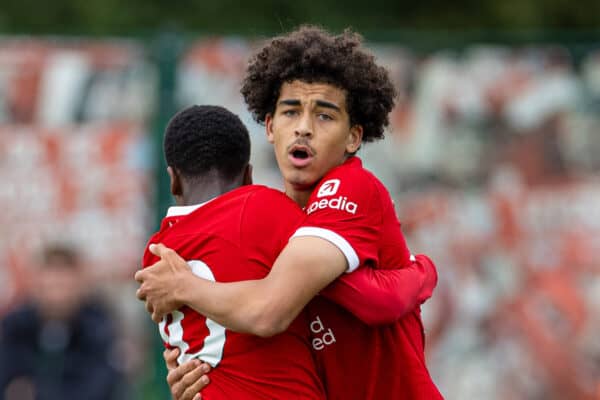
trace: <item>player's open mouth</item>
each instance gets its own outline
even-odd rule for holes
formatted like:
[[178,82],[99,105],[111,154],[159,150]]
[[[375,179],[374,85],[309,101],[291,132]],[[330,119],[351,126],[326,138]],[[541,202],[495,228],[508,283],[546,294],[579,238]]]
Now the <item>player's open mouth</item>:
[[313,153],[310,147],[301,145],[293,145],[289,150],[288,155],[289,153],[289,158],[292,164],[296,167],[303,167],[309,164],[313,157]]
[[292,156],[296,158],[303,159],[304,159],[308,158],[308,154],[306,151],[302,150],[296,150],[292,152]]

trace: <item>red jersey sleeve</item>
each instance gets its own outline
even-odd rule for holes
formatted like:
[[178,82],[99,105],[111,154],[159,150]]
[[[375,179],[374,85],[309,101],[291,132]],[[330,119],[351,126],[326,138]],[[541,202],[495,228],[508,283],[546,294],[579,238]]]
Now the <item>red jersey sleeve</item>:
[[350,274],[345,274],[321,292],[322,295],[345,308],[366,324],[373,325],[392,323],[414,310],[418,306],[430,298],[437,283],[437,272],[434,263],[426,255],[417,255],[409,266],[401,269],[385,269],[361,268]]
[[143,255],[142,260],[142,268],[145,268],[150,266],[157,262],[160,259],[149,251],[149,245],[154,243],[158,243],[160,242],[159,238],[159,234],[158,232],[154,234],[153,234],[146,244],[145,246]]
[[294,237],[299,236],[317,236],[329,241],[338,247],[344,254],[348,262],[348,272],[355,270],[360,265],[367,263],[378,264],[378,244],[381,233],[382,219],[382,208],[380,193],[371,175],[361,167],[357,168],[347,162],[329,172],[313,192],[305,208],[307,217],[301,227],[294,233]]

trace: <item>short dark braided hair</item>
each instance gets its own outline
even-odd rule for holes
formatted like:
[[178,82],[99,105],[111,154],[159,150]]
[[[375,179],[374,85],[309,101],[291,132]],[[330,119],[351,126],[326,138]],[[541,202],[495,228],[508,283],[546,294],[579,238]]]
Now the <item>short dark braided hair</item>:
[[385,128],[389,123],[389,114],[393,108],[396,92],[386,69],[376,64],[374,56],[361,46],[362,40],[360,35],[347,29],[342,34],[335,36],[318,27],[312,26],[302,26],[297,30],[283,36],[276,37],[250,59],[241,91],[250,111],[257,122],[264,123],[266,115],[274,112],[282,83],[298,80],[310,83],[325,83],[333,85],[345,91],[348,111],[351,125],[360,124],[363,128],[363,141],[367,142],[383,138]]
[[222,178],[230,180],[236,178],[248,163],[250,158],[250,140],[248,130],[237,115],[220,106],[194,105],[179,112],[172,118],[167,127],[164,138],[164,152],[167,165],[176,169],[185,177],[189,179],[197,178],[213,170],[218,171]]

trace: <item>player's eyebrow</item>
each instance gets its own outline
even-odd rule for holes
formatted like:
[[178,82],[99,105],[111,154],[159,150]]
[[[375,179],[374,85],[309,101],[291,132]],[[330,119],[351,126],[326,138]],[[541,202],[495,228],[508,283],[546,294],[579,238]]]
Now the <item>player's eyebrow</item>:
[[321,100],[316,100],[316,105],[320,107],[332,109],[336,111],[341,112],[341,111],[340,107],[333,103],[327,101]]
[[[318,107],[320,107],[332,109],[336,111],[341,112],[341,108],[335,104],[327,101],[321,100],[316,100],[315,103]],[[300,106],[301,104],[300,100],[296,99],[283,99],[278,102],[277,105]]]
[[282,99],[284,100],[280,100],[277,105],[284,105],[293,106],[297,106],[301,105],[301,104],[300,100],[294,99]]

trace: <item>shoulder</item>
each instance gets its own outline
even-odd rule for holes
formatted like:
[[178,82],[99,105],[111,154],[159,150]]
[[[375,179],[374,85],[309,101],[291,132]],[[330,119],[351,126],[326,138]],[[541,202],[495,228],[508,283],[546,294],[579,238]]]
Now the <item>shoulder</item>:
[[264,243],[280,242],[284,244],[294,231],[305,218],[305,214],[298,205],[282,192],[266,187],[261,187],[254,191],[253,195],[249,197],[245,205],[243,215],[241,227],[244,240],[248,240],[252,244],[257,238],[261,238]]
[[27,303],[19,306],[5,315],[1,322],[0,333],[4,336],[20,335],[37,327],[39,323],[39,317],[34,306],[31,304]]
[[361,161],[358,157],[354,156],[341,165],[333,169],[327,174],[324,177],[314,190],[309,201],[307,208],[307,213],[310,214],[318,209],[327,208],[337,208],[341,210],[345,210],[354,214],[354,210],[360,208],[364,211],[372,206],[377,207],[381,202],[381,197],[382,193],[385,189],[379,180],[369,171],[364,168]]
[[297,216],[303,215],[302,211],[298,205],[286,195],[282,192],[262,185],[254,185],[254,187],[246,202],[246,209],[254,213],[263,212],[270,215],[279,214],[289,214],[292,216],[299,215]]
[[317,193],[321,197],[328,195],[332,192],[342,189],[374,189],[380,182],[372,173],[363,167],[362,162],[359,157],[353,156],[343,164],[333,169],[325,175],[316,189]]
[[295,204],[289,197],[282,192],[278,190],[261,185],[252,185],[253,187],[251,193],[252,199],[262,199],[280,203]]

